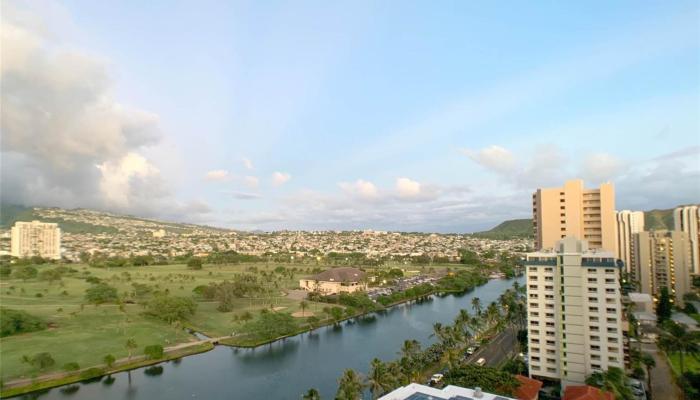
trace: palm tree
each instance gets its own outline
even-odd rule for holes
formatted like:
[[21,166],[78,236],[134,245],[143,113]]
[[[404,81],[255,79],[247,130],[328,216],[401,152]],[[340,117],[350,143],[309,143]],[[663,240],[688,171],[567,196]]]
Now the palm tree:
[[302,300],[300,303],[300,307],[302,312],[302,317],[304,317],[305,310],[308,306],[308,303],[306,301]]
[[335,400],[356,400],[361,399],[362,395],[363,385],[362,381],[358,373],[351,369],[346,369],[343,374],[343,375],[339,380],[339,385]]
[[376,399],[382,394],[386,392],[391,387],[390,382],[390,377],[388,374],[388,368],[382,361],[375,357],[371,362],[371,368],[367,378],[367,385],[372,395],[372,399]]
[[[666,351],[670,355],[675,352],[679,355],[680,376],[684,377],[685,370],[684,359],[684,355],[697,355],[700,351],[700,332],[689,332],[684,325],[673,322],[668,322],[666,326],[669,328],[659,337],[658,342],[659,347]],[[686,391],[682,390],[683,396]]]
[[310,388],[302,397],[303,400],[320,400],[320,394],[317,389],[314,388]]
[[125,346],[128,351],[128,358],[130,361],[132,354],[132,350],[136,349],[138,346],[136,342],[133,338],[128,338],[130,339],[127,339]]
[[477,315],[481,315],[482,309],[482,305],[481,301],[478,297],[474,297],[471,302],[473,310],[475,311]]
[[652,397],[651,386],[651,377],[650,373],[651,369],[655,367],[657,365],[656,364],[655,360],[651,354],[647,353],[643,353],[641,357],[641,361],[644,365],[646,369],[647,383],[647,387],[649,391],[650,397]]
[[612,393],[615,399],[620,400],[633,400],[634,396],[631,390],[627,384],[627,378],[622,369],[615,367],[609,367],[607,371],[601,372],[596,372],[592,374],[586,379],[585,383],[589,385],[597,387]]

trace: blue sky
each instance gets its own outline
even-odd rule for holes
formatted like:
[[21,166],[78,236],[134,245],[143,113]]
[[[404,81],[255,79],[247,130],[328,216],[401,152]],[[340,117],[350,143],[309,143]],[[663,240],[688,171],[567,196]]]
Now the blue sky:
[[[653,209],[700,201],[700,7],[696,1],[654,2],[507,2],[225,2],[96,2],[80,0],[55,3],[9,1],[3,3],[4,32],[2,56],[18,62],[3,69],[3,102],[13,105],[3,115],[3,200],[70,207],[82,206],[245,229],[377,229],[463,232],[486,228],[505,219],[529,216],[529,194],[539,186],[560,184],[565,179],[581,177],[590,185],[609,180],[616,182],[618,208]],[[49,87],[52,94],[40,111],[26,105]],[[40,134],[60,146],[37,150],[32,144]],[[47,119],[46,125],[21,125],[32,116]],[[19,179],[6,171],[24,171],[32,177]]]

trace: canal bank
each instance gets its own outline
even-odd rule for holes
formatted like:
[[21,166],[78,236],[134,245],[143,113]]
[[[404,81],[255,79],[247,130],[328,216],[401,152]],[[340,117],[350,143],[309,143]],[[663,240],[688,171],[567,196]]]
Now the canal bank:
[[450,323],[460,309],[471,310],[471,299],[478,296],[484,305],[492,302],[513,284],[514,280],[493,280],[466,293],[431,297],[424,300],[399,305],[382,312],[355,318],[337,325],[321,328],[259,347],[248,349],[217,346],[214,350],[174,361],[161,363],[151,367],[113,374],[100,380],[55,388],[40,394],[42,399],[94,399],[181,399],[203,398],[250,399],[297,399],[310,387],[318,388],[324,398],[333,398],[338,378],[347,367],[366,373],[372,358],[377,357],[385,361],[396,359],[403,340],[416,339],[426,346],[435,340],[431,337],[433,322]]

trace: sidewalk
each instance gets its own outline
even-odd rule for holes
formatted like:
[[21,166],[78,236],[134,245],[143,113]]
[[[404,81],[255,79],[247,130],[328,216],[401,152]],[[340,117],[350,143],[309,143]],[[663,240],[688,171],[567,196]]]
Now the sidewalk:
[[644,343],[642,346],[642,351],[652,355],[656,363],[655,367],[651,369],[651,398],[654,400],[675,400],[680,398],[680,391],[674,382],[671,370],[665,355],[659,351],[655,343],[648,344]]

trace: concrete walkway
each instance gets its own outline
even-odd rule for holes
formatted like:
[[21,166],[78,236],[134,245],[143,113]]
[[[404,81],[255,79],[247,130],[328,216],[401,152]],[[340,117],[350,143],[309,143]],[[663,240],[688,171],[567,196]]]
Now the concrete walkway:
[[651,369],[651,400],[675,400],[680,399],[680,390],[674,382],[671,370],[666,357],[657,347],[655,343],[648,344],[642,344],[642,351],[652,355],[656,363],[655,367]]

